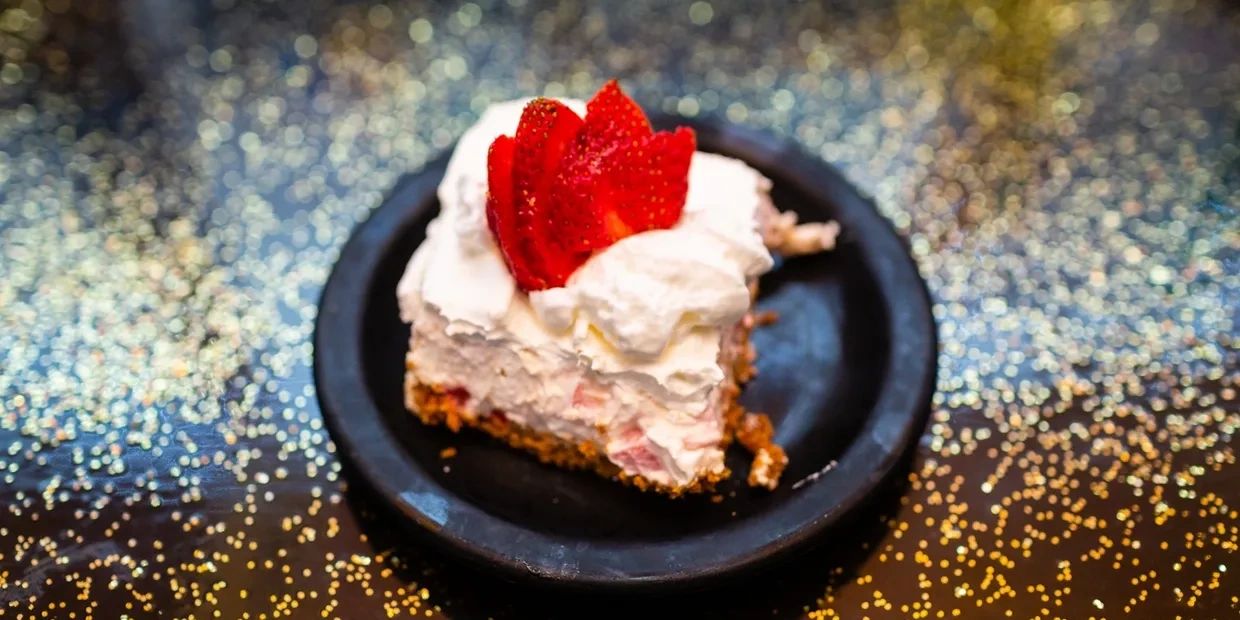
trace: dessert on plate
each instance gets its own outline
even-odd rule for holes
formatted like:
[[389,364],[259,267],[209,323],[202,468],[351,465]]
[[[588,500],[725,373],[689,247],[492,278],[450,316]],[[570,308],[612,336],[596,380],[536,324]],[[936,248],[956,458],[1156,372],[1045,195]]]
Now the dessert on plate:
[[752,376],[755,353],[747,338],[757,319],[752,310],[757,278],[773,267],[771,251],[798,255],[831,248],[837,228],[831,223],[798,224],[794,214],[777,212],[769,197],[770,181],[739,160],[698,151],[691,128],[654,132],[642,110],[612,80],[588,102],[539,98],[495,104],[461,137],[438,190],[441,209],[407,267],[397,289],[402,320],[411,324],[405,383],[406,405],[426,424],[477,428],[558,466],[591,469],[602,475],[672,495],[706,491],[730,475],[723,451],[736,438],[755,454],[748,483],[773,489],[787,460],[765,416],[745,413],[736,401],[742,383]]

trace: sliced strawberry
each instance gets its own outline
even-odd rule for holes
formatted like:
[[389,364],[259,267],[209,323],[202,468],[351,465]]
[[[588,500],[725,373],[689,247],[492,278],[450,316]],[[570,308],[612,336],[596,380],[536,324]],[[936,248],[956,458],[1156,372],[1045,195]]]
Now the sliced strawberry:
[[552,192],[557,222],[561,223],[562,234],[557,242],[566,251],[579,257],[582,263],[593,252],[601,249],[634,232],[619,214],[624,198],[621,188],[614,185],[609,162],[613,157],[619,157],[651,135],[650,125],[640,107],[622,92],[614,79],[604,85],[588,102],[585,123],[576,139],[564,155]]
[[564,252],[584,262],[592,252],[602,249],[632,233],[617,214],[617,195],[609,185],[603,159],[582,145],[584,141],[580,136],[562,162],[552,192],[552,210],[560,233],[553,242]]
[[616,153],[608,160],[607,168],[620,197],[619,216],[629,228],[636,232],[672,227],[680,220],[687,194],[689,165],[696,145],[695,134],[690,128],[681,127],[672,132],[659,132],[647,137],[624,151]]
[[529,291],[564,285],[570,275],[594,253],[629,235],[648,230],[673,227],[680,218],[687,193],[689,163],[696,145],[692,129],[653,133],[643,112],[612,80],[589,101],[584,121],[564,105],[549,99],[534,99],[524,110],[514,139],[502,136],[493,143],[488,159],[488,223],[520,289]]
[[487,168],[488,172],[487,215],[488,225],[511,272],[520,287],[527,290],[541,281],[529,269],[520,249],[520,239],[516,226],[516,206],[514,198],[514,186],[512,177],[515,146],[514,138],[500,135],[492,144],[488,152]]
[[[566,154],[553,190],[554,212],[563,232],[557,242],[567,251],[580,256],[602,249],[629,235],[657,228],[670,228],[680,219],[688,187],[688,166],[695,148],[695,135],[691,129],[681,127],[675,131],[651,134],[644,117],[638,125],[626,110],[637,107],[616,88],[605,88],[591,100],[584,128]],[[617,97],[628,102],[627,106],[615,101]],[[617,121],[616,114],[627,115]]]
[[605,157],[618,148],[624,148],[645,137],[650,135],[652,131],[648,120],[641,108],[621,90],[615,79],[607,82],[591,99],[587,104],[586,126],[583,135],[587,137],[594,152],[601,157]]
[[518,200],[539,208],[543,205],[532,205],[549,190],[557,168],[567,148],[572,144],[583,124],[582,119],[568,107],[557,101],[545,98],[538,98],[530,102],[524,109],[516,134],[516,145],[513,178]]
[[560,102],[544,98],[538,98],[529,103],[524,110],[516,133],[513,174],[516,205],[516,225],[519,235],[520,252],[531,270],[542,279],[525,290],[532,290],[562,285],[579,264],[557,252],[557,246],[549,241],[556,236],[553,230],[554,222],[549,212],[551,202],[550,191],[560,162],[565,152],[574,141],[584,122],[576,113]]

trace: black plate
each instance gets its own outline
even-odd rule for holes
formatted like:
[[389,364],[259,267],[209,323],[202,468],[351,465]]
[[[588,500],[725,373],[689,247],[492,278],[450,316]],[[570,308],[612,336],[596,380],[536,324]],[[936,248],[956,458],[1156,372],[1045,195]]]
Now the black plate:
[[[754,333],[759,373],[741,398],[748,410],[770,413],[791,462],[777,491],[748,489],[743,480],[749,468],[744,454],[734,447],[727,462],[736,474],[722,489],[725,500],[715,504],[706,497],[671,499],[634,490],[590,474],[558,470],[475,432],[422,427],[402,406],[402,375],[408,328],[398,318],[394,287],[437,208],[435,191],[444,171],[444,159],[405,179],[348,241],[323,291],[315,333],[315,374],[319,400],[334,439],[356,473],[397,510],[451,552],[513,576],[561,584],[632,589],[706,583],[766,563],[821,536],[883,481],[924,427],[935,375],[936,339],[927,292],[904,245],[876,209],[832,168],[786,141],[729,124],[674,119],[697,129],[699,148],[741,158],[773,179],[775,204],[808,220],[837,219],[843,231],[838,248],[830,253],[784,261],[761,281],[760,308],[778,311],[781,320]],[[438,453],[449,446],[459,449],[457,457],[443,461]]]

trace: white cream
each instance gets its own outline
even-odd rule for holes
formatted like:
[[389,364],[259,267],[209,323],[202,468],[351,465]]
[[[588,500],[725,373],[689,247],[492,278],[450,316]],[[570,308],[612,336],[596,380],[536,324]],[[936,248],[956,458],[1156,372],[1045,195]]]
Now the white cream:
[[[722,471],[722,452],[717,446],[723,432],[717,387],[725,377],[719,363],[721,343],[749,307],[748,281],[770,269],[772,261],[757,227],[760,214],[769,207],[769,181],[740,161],[696,152],[691,164],[685,214],[675,228],[633,235],[596,254],[572,276],[565,287],[524,294],[517,289],[487,227],[485,213],[487,148],[497,135],[514,133],[526,100],[493,105],[460,139],[439,189],[441,209],[397,287],[402,319],[414,325],[409,356],[416,378],[423,383],[466,386],[475,411],[499,409],[516,422],[572,440],[588,439],[604,446],[612,460],[663,484],[688,484],[700,473]],[[661,464],[652,468],[628,457],[636,441]],[[585,113],[582,101],[565,101],[579,113]]]

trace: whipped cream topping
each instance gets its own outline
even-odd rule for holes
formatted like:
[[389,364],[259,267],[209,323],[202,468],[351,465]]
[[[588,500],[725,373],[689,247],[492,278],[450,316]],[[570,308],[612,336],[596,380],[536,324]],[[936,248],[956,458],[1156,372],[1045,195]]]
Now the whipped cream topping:
[[745,247],[722,242],[721,238],[709,231],[686,227],[679,229],[650,231],[623,239],[589,261],[572,276],[565,288],[531,292],[530,297],[534,309],[549,327],[564,329],[571,322],[578,337],[595,327],[609,343],[626,355],[643,359],[656,358],[665,350],[677,332],[704,326],[722,326],[734,324],[747,310],[751,300],[746,279],[761,272],[762,265],[745,254]]
[[[479,374],[516,363],[531,379],[524,388],[544,399],[536,408],[519,394],[479,396],[521,420],[523,405],[531,411],[548,411],[575,392],[572,386],[559,386],[548,375],[567,365],[577,367],[610,396],[644,392],[647,396],[596,409],[601,419],[577,426],[637,427],[660,448],[657,454],[676,483],[685,483],[705,458],[722,468],[722,454],[715,446],[722,432],[718,415],[708,415],[715,387],[725,378],[719,363],[721,347],[728,333],[750,306],[749,281],[771,268],[772,260],[758,229],[759,215],[769,209],[769,181],[740,161],[709,153],[695,153],[690,166],[688,194],[683,217],[674,228],[634,234],[593,255],[562,287],[525,294],[519,291],[486,224],[487,150],[496,136],[514,134],[527,99],[492,105],[460,139],[438,191],[441,208],[397,287],[402,319],[418,330],[420,322],[462,342],[486,341],[517,352],[515,357],[484,359],[481,346],[457,370]],[[626,449],[628,439],[609,437],[606,448],[615,461]],[[435,360],[423,359],[416,366],[433,375]],[[586,112],[583,101],[563,101],[581,115]],[[566,427],[550,429],[562,435],[578,434]]]

